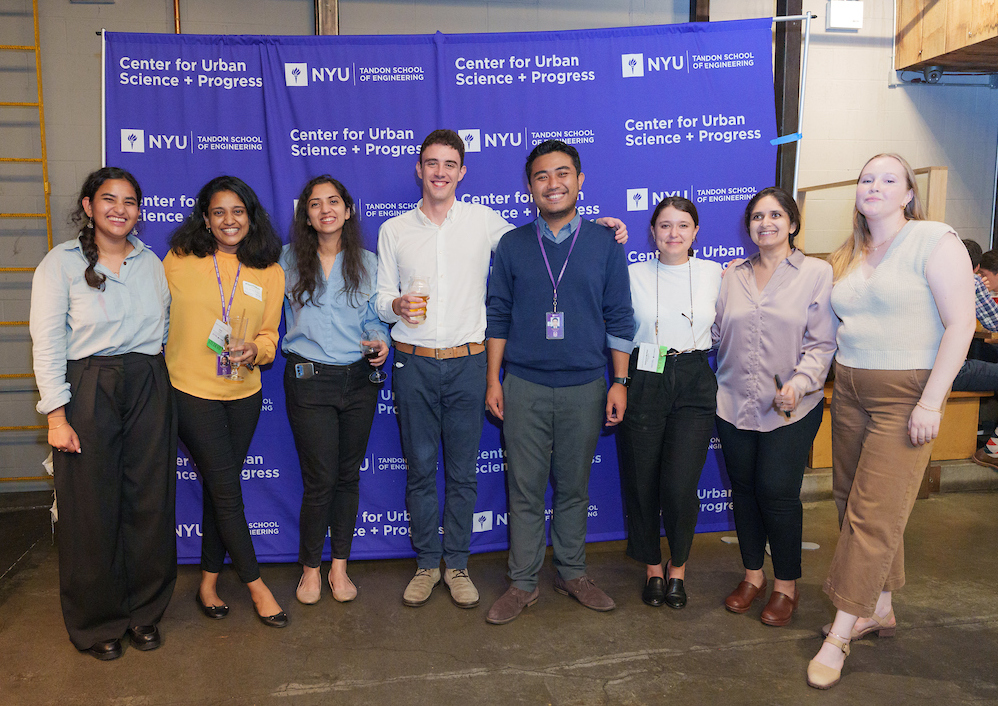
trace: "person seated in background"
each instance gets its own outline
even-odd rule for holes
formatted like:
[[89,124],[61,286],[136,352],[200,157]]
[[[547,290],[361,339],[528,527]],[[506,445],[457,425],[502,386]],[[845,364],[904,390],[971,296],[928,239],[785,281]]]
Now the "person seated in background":
[[998,250],[989,250],[981,255],[979,263],[975,267],[975,274],[979,275],[983,280],[989,291],[993,293],[998,292]]
[[[952,390],[957,391],[993,391],[998,393],[998,356],[994,346],[980,339],[975,338],[971,345],[968,356],[954,380]],[[994,271],[986,269],[984,265],[989,265],[998,269],[998,253],[991,251],[982,254],[980,245],[970,239],[962,239],[968,251],[975,274],[975,314],[980,326],[989,331],[994,332],[998,331],[998,305],[992,297],[986,280],[985,271],[995,278]],[[976,451],[973,457],[974,462],[982,466],[998,469],[998,429],[995,428],[985,446]]]

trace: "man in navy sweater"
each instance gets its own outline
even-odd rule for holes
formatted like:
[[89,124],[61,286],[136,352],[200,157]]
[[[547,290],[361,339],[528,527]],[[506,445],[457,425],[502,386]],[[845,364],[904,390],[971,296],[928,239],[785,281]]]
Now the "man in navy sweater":
[[[575,207],[584,178],[577,149],[551,139],[535,147],[526,163],[527,180],[540,215],[534,222],[506,233],[496,250],[487,310],[487,407],[504,425],[508,467],[510,551],[508,561],[511,586],[490,609],[486,621],[495,624],[509,623],[538,598],[537,579],[546,548],[544,495],[551,476],[554,490],[551,534],[556,570],[555,591],[572,596],[594,611],[612,611],[615,603],[586,575],[585,542],[588,506],[588,483],[594,451],[605,415],[607,427],[621,422],[625,409],[630,341],[633,336],[633,318],[624,250],[603,227],[581,218]],[[608,392],[605,381],[606,347],[610,346],[615,377]],[[505,361],[505,377],[500,384],[500,369]]]

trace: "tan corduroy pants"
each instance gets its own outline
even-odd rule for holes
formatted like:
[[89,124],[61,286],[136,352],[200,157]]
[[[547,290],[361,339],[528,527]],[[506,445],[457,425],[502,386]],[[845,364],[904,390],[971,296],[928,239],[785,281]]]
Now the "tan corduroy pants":
[[903,534],[934,445],[912,446],[906,425],[929,377],[930,370],[883,371],[849,368],[836,363],[835,387],[831,405],[833,473],[833,495],[837,506],[841,531],[824,589],[839,610],[864,618],[872,616],[880,593],[899,589],[905,583]]

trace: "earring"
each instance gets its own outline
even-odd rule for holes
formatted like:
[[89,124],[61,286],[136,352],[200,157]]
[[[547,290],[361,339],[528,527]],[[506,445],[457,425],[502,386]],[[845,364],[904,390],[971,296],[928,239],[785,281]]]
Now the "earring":
[[88,222],[87,227],[92,230],[94,228],[94,224],[93,219],[94,218],[90,217]]
[[138,234],[137,227],[133,227],[133,229],[130,234],[130,235],[138,237],[137,236]]

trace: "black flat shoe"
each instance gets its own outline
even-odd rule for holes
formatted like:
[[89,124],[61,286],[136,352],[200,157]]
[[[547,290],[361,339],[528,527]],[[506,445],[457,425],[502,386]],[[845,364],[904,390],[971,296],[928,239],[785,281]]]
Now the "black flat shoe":
[[209,606],[205,605],[200,597],[200,593],[198,591],[195,596],[196,602],[205,616],[209,618],[219,620],[224,618],[227,616],[229,609],[227,605],[217,606]]
[[119,658],[122,654],[121,642],[117,639],[112,640],[97,642],[89,648],[82,651],[102,661],[107,661]]
[[664,604],[666,596],[664,579],[660,577],[652,577],[647,579],[646,584],[642,593],[642,599],[645,604],[654,607],[660,607]]
[[687,602],[687,595],[684,588],[684,581],[681,579],[668,579],[667,589],[664,596],[664,600],[667,605],[672,608],[677,609],[683,608]]
[[263,616],[258,614],[259,620],[265,625],[276,628],[285,628],[289,623],[289,619],[285,612],[283,611],[273,616]]
[[147,625],[145,626],[137,626],[128,628],[127,632],[131,643],[135,648],[141,651],[147,651],[156,649],[162,645],[161,638],[157,625]]

